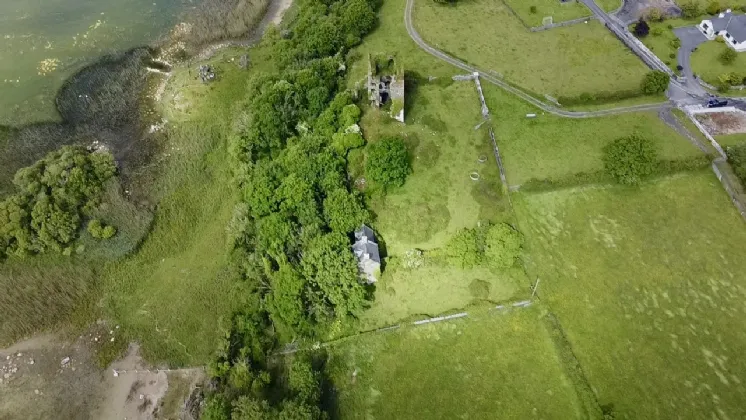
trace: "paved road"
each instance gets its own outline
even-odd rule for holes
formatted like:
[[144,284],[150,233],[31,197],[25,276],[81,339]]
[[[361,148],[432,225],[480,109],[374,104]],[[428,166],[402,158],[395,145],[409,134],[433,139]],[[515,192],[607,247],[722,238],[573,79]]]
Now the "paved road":
[[688,88],[696,91],[701,95],[707,95],[707,91],[699,84],[695,78],[691,65],[691,55],[694,49],[708,40],[695,26],[674,29],[674,33],[681,41],[681,46],[678,51],[677,60],[678,65],[681,66],[683,75],[686,77],[686,84]]
[[[413,41],[423,50],[441,60],[470,73],[478,72],[481,78],[497,86],[546,112],[556,115],[569,118],[587,118],[641,111],[659,110],[674,107],[671,103],[667,102],[632,106],[585,112],[581,111],[569,111],[561,109],[537,99],[501,80],[493,76],[450,56],[443,52],[427,44],[415,29],[412,18],[412,13],[414,6],[414,0],[407,0],[404,19],[407,32]],[[601,13],[608,18],[606,14],[596,6]]]

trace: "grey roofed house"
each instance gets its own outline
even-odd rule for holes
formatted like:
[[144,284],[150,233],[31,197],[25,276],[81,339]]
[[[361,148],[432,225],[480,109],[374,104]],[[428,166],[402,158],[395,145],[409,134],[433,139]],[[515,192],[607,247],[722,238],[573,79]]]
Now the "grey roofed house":
[[352,245],[352,249],[358,261],[358,266],[361,277],[368,283],[375,283],[380,272],[381,261],[378,244],[377,244],[374,232],[367,225],[362,225],[359,229],[354,232],[356,242]]
[[729,10],[728,11],[704,20],[698,26],[699,29],[708,39],[712,40],[721,35],[729,46],[740,52],[746,51],[746,15],[734,14]]

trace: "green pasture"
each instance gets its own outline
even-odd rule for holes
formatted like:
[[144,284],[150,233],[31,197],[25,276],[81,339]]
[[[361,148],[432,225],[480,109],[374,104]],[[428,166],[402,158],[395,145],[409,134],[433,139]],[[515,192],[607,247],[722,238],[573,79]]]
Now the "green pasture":
[[746,335],[738,321],[746,312],[746,280],[741,245],[746,239],[744,223],[716,178],[709,170],[660,179],[637,188],[611,187],[585,187],[538,194],[513,194],[513,202],[528,243],[524,257],[530,272],[541,278],[540,295],[558,317],[600,404],[613,408],[619,418],[656,418],[660,419],[697,418],[741,418],[746,416],[745,362],[741,356],[746,345]]
[[492,312],[473,317],[413,328],[359,336],[329,348],[327,370],[334,387],[338,414],[341,419],[395,419],[516,418],[569,419],[581,417],[582,409],[575,389],[566,375],[552,339],[541,318],[540,309],[529,308],[507,313]]
[[460,2],[454,6],[441,5],[431,1],[419,1],[415,3],[414,24],[424,39],[430,44],[485,71],[491,72],[538,95],[567,96],[577,96],[584,93],[594,94],[604,92],[637,91],[647,69],[641,61],[597,21],[534,33],[529,32],[501,1],[474,0],[467,2]]

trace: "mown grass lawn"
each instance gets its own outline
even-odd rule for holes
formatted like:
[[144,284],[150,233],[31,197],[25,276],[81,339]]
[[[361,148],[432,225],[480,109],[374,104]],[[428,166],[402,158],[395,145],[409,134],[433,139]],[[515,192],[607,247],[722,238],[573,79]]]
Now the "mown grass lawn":
[[[556,23],[584,17],[590,17],[593,13],[581,3],[576,1],[568,2],[561,2],[558,0],[504,0],[507,5],[513,9],[527,27],[535,27],[542,26],[544,17],[552,17],[554,23]],[[536,12],[532,14],[531,9],[532,6],[536,7]]]
[[691,61],[693,72],[703,80],[716,86],[719,84],[719,78],[721,75],[733,72],[739,75],[743,78],[746,78],[746,54],[740,53],[736,54],[736,60],[730,64],[724,64],[719,60],[719,56],[724,50],[729,48],[726,44],[715,41],[702,43],[693,54],[692,52]]
[[531,272],[541,278],[540,295],[557,315],[591,384],[597,392],[600,404],[613,404],[619,418],[743,418],[746,414],[746,362],[741,356],[746,348],[746,335],[739,321],[746,312],[746,270],[742,250],[746,232],[743,222],[712,172],[705,171],[662,179],[639,188],[591,187],[562,190],[539,194],[514,194],[514,204],[528,243],[524,257]]
[[483,0],[459,2],[456,6],[443,6],[430,1],[416,1],[413,22],[423,38],[432,45],[454,56],[477,66],[481,69],[498,73],[508,81],[514,83],[539,95],[548,94],[555,96],[577,96],[583,93],[594,93],[638,90],[642,79],[647,70],[641,61],[597,21],[535,33],[528,32],[502,2]]
[[329,348],[330,358],[326,368],[333,382],[339,416],[343,419],[490,419],[494,418],[517,419],[539,418],[546,419],[566,419],[581,418],[581,409],[575,389],[566,375],[548,332],[540,319],[540,309],[529,308],[505,314],[485,314],[479,319],[462,319],[403,330],[361,336]]
[[[615,139],[635,133],[649,138],[657,144],[661,157],[665,159],[676,159],[696,156],[702,152],[661,121],[655,113],[630,113],[598,118],[578,119],[563,118],[541,113],[531,106],[517,101],[491,86],[486,86],[485,91],[489,106],[496,111],[493,120],[495,131],[510,185],[519,185],[531,179],[553,179],[581,172],[591,172],[603,169],[602,152],[604,146]],[[526,113],[538,113],[536,118],[526,118]]]

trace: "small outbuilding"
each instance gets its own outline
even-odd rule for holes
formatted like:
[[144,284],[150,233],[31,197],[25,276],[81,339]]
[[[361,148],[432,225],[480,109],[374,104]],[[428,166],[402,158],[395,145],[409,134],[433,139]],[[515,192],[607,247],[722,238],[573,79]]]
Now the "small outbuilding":
[[727,44],[738,52],[742,52],[746,51],[746,15],[739,15],[733,14],[729,8],[726,12],[702,21],[697,27],[709,40],[714,40],[717,36],[722,36]]
[[355,242],[351,247],[358,261],[359,274],[364,281],[369,284],[377,282],[381,269],[381,259],[378,246],[375,235],[371,228],[363,224],[354,234],[355,238]]

